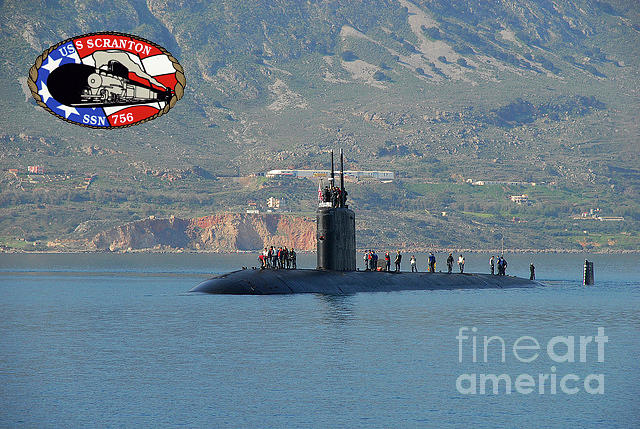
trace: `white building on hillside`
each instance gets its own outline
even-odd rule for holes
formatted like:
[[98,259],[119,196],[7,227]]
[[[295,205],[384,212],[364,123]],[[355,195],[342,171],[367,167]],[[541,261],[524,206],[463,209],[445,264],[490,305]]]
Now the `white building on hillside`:
[[519,204],[524,204],[528,203],[528,195],[524,194],[522,195],[514,195],[510,196],[511,201],[516,203]]
[[[271,170],[266,173],[266,177],[272,178],[277,177],[311,178],[316,177],[329,177],[330,173],[330,170]],[[357,179],[368,178],[374,178],[380,180],[393,180],[395,177],[394,172],[390,171],[362,171],[344,170],[345,177]],[[336,171],[336,178],[339,178],[339,172]]]

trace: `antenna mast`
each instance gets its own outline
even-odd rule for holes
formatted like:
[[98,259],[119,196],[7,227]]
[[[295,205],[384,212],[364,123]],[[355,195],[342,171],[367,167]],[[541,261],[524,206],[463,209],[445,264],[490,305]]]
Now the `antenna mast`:
[[344,175],[343,150],[341,147],[340,152],[340,171],[341,169],[340,176],[340,201],[341,199],[339,206],[342,207],[344,203],[345,188],[344,187]]
[[331,166],[330,181],[330,185],[331,187],[335,186],[334,164],[334,153],[332,149],[331,152]]

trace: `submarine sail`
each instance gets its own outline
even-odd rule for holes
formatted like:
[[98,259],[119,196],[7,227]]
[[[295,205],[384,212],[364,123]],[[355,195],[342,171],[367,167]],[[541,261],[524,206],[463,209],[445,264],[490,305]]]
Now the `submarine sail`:
[[341,160],[340,187],[335,186],[333,163],[333,151],[331,152],[332,164],[329,194],[329,201],[320,202],[317,211],[317,269],[322,270],[347,271],[356,271],[356,265],[355,213],[349,209],[346,203],[346,193],[344,187],[344,173],[343,154],[342,149],[340,153]]

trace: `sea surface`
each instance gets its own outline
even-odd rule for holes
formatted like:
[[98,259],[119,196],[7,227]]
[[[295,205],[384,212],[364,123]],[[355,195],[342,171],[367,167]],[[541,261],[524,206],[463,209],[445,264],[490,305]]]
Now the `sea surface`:
[[[0,254],[0,427],[56,428],[101,427],[383,427],[594,427],[640,428],[640,257],[636,255],[507,255],[510,274],[529,277],[529,263],[534,262],[540,286],[530,289],[362,293],[349,296],[298,295],[282,296],[219,296],[186,293],[211,274],[257,264],[256,254],[217,255],[197,254],[92,254],[46,255]],[[467,254],[465,271],[487,272],[489,255]],[[581,284],[584,258],[594,261],[596,285],[586,287]],[[299,266],[314,267],[314,255],[299,255]],[[490,374],[501,377],[495,394]],[[484,337],[501,337],[490,340],[484,362]],[[426,266],[426,255],[417,255],[422,269]],[[439,254],[438,269],[447,255]],[[520,340],[517,356],[512,348]],[[473,361],[474,335],[477,359]],[[581,357],[580,335],[585,347]],[[507,395],[507,377],[512,391]],[[502,340],[506,347],[502,362]]]

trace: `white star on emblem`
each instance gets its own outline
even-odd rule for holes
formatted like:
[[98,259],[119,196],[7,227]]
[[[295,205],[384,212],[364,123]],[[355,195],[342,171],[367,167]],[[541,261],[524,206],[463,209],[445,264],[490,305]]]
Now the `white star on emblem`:
[[46,65],[44,65],[44,64],[40,67],[48,71],[49,73],[56,68],[57,68],[62,60],[62,57],[57,60],[52,59],[49,55]]
[[60,104],[62,105],[58,106],[58,109],[63,111],[64,113],[65,111],[65,118],[67,118],[68,119],[71,114],[74,114],[79,115],[78,111],[73,107]]
[[50,93],[45,83],[41,81],[41,88],[38,92],[38,94],[42,97],[42,101],[45,103],[51,98],[53,98]]

